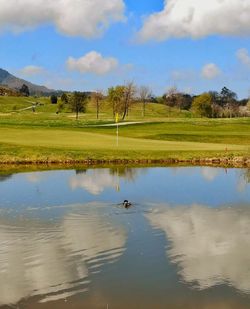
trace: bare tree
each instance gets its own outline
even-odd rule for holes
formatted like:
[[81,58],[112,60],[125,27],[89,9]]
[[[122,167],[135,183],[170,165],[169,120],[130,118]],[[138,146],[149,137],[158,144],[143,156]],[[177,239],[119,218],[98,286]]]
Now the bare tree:
[[99,118],[99,114],[100,110],[101,102],[102,101],[104,96],[103,97],[103,92],[100,90],[95,91],[92,95],[92,99],[95,105],[96,109],[96,116],[98,120]]
[[141,86],[139,89],[139,96],[142,103],[142,116],[145,117],[146,106],[146,102],[150,99],[151,95],[151,91],[149,87],[145,86]]
[[122,119],[124,120],[127,115],[128,117],[129,109],[130,107],[134,100],[134,99],[136,92],[136,87],[134,83],[135,82],[128,82],[125,86],[124,96],[123,109],[123,114]]
[[178,91],[177,87],[173,86],[171,87],[170,87],[166,93],[165,93],[163,97],[165,105],[168,106],[168,112],[170,116],[171,107],[172,107],[176,106],[177,101],[177,97]]

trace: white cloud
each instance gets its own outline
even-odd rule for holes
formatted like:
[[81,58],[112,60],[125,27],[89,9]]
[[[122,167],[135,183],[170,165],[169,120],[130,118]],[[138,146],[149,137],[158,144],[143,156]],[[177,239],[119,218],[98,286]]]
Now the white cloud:
[[37,26],[41,24],[54,24],[58,31],[67,35],[80,36],[89,38],[101,35],[108,27],[110,23],[124,20],[124,15],[125,5],[123,0],[55,0],[24,0],[20,1],[14,0],[0,0],[0,30],[8,30],[16,32],[23,31]]
[[19,70],[19,73],[22,75],[29,76],[33,76],[43,74],[45,72],[44,68],[43,68],[39,66],[28,65],[30,66],[27,66]]
[[208,63],[210,64],[206,64],[202,69],[202,70],[201,74],[203,78],[208,79],[213,79],[217,77],[221,74],[221,70],[213,63]]
[[146,18],[143,27],[139,33],[139,37],[140,41],[154,40],[161,41],[172,37],[179,38],[190,37],[195,38],[199,38],[211,35],[250,35],[250,2],[247,0],[185,0],[165,0],[165,4],[164,9],[160,12],[155,13]]
[[240,49],[239,49],[236,54],[236,55],[238,59],[242,64],[250,67],[250,56],[248,50],[244,48]]
[[118,63],[117,59],[113,58],[114,57],[104,58],[99,52],[98,54],[96,51],[92,51],[82,57],[77,59],[72,57],[69,57],[67,61],[67,66],[69,70],[73,71],[77,71],[83,73],[91,73],[99,75],[102,75],[110,72],[117,68],[118,64]]

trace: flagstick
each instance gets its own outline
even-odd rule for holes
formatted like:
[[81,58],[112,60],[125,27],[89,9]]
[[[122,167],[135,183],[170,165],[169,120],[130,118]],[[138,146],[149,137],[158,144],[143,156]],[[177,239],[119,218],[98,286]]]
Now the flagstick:
[[116,137],[117,141],[117,148],[119,145],[119,115],[117,112],[115,116],[115,121],[117,125],[117,129],[116,131],[117,139]]
[[119,125],[117,121],[117,148],[119,145]]

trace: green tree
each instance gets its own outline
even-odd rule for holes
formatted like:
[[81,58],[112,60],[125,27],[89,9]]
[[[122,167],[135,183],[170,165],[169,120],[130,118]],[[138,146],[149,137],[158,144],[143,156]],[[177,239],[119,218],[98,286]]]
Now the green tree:
[[193,111],[194,112],[202,117],[211,117],[212,115],[212,97],[209,93],[205,93],[201,95],[194,98],[192,105],[192,109]]
[[63,93],[61,96],[61,101],[65,104],[67,104],[69,101],[69,99],[66,93]]
[[179,96],[179,108],[182,110],[189,110],[191,107],[193,99],[192,95],[191,95],[187,93],[180,93]]
[[226,87],[223,87],[220,94],[221,96],[221,104],[225,106],[226,105],[229,103],[234,102],[237,100],[237,94]]
[[114,117],[117,112],[121,115],[123,121],[127,115],[128,116],[129,109],[132,104],[134,101],[134,97],[136,92],[136,88],[133,82],[129,82],[124,86],[125,85],[121,85],[114,87],[112,87],[108,89],[108,98],[107,96],[108,101],[112,104],[113,111],[113,115]]
[[58,114],[62,112],[65,106],[64,102],[61,100],[59,100],[57,104],[57,109],[56,114]]
[[114,118],[116,113],[117,113],[121,114],[124,97],[125,87],[120,85],[118,86],[109,88],[108,90],[108,94],[107,98],[108,102],[112,105],[113,115]]
[[217,104],[219,105],[221,101],[221,94],[219,92],[211,90],[211,91],[208,92],[212,98],[212,100],[213,104]]
[[233,113],[237,113],[238,107],[237,98],[237,94],[226,87],[223,87],[221,91],[221,104],[228,112],[230,119],[233,115]]
[[77,121],[79,117],[79,113],[82,112],[82,113],[86,112],[86,107],[88,99],[88,97],[86,93],[82,92],[74,92],[69,101],[71,108],[72,112],[75,112],[76,114],[76,119]]
[[173,86],[168,89],[168,90],[163,96],[163,101],[166,106],[168,110],[168,114],[170,117],[171,112],[171,108],[173,107],[177,107],[178,103],[178,91],[177,87]]
[[221,94],[219,92],[215,91],[210,91],[207,93],[211,96],[212,100],[212,117],[215,118],[222,117],[223,113],[223,109],[221,103]]
[[28,97],[29,97],[30,93],[28,86],[25,84],[23,84],[19,91],[21,94],[22,95]]
[[50,100],[52,104],[57,104],[58,100],[57,96],[53,94],[52,96],[51,94]]

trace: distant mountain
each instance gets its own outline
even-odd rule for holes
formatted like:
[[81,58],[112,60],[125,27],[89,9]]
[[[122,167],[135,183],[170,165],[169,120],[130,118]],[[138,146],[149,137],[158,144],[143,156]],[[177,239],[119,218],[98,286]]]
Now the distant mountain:
[[57,91],[50,89],[44,86],[36,85],[32,83],[22,79],[18,78],[11,74],[7,71],[0,68],[0,85],[4,86],[8,86],[7,87],[15,90],[19,90],[22,86],[24,84],[25,84],[29,87],[30,93],[31,94],[41,94],[48,95]]

